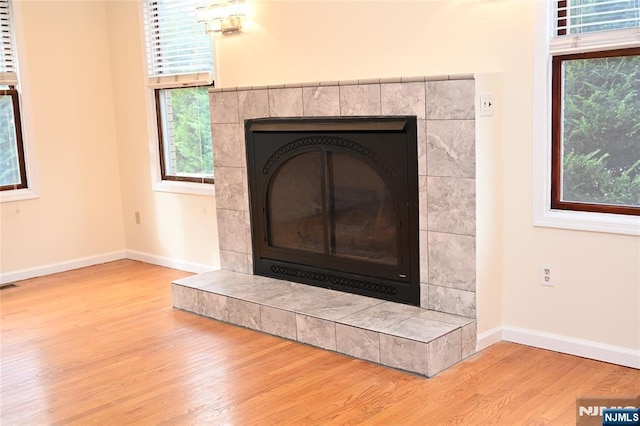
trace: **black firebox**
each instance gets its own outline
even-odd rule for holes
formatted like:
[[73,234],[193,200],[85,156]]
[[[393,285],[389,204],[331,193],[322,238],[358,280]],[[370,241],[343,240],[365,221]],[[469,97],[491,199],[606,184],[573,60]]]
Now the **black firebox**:
[[254,274],[262,275],[414,305],[420,303],[418,223],[417,133],[415,116],[376,116],[370,117],[290,118],[268,118],[247,120],[245,124],[248,178],[249,182]]

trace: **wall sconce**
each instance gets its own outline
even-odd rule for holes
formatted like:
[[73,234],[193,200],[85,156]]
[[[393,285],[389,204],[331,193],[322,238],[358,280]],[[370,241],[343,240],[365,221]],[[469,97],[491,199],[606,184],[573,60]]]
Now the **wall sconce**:
[[244,0],[216,0],[210,6],[197,8],[197,21],[205,24],[205,29],[206,33],[220,33],[225,34],[240,31],[242,28],[242,19],[247,13],[247,6]]

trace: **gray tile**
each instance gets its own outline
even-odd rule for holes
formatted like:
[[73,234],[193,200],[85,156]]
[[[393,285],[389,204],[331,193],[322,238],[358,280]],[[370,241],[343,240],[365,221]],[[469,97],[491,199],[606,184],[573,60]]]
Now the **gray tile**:
[[449,80],[449,75],[444,74],[442,75],[433,75],[425,76],[425,81],[445,81]]
[[415,115],[419,119],[425,119],[426,104],[425,103],[425,82],[412,82],[410,83],[390,83],[381,85],[381,113],[384,115]]
[[419,230],[419,239],[420,249],[419,253],[420,259],[420,281],[423,283],[428,283],[429,271],[429,265],[428,254],[429,256],[428,247],[428,231]]
[[402,78],[400,77],[389,77],[387,78],[380,78],[380,82],[381,84],[392,83],[400,83],[402,82]]
[[422,312],[417,315],[417,317],[440,322],[460,327],[468,325],[474,323],[475,319],[458,315],[457,315],[430,310],[422,310]]
[[296,320],[297,340],[314,346],[335,351],[336,349],[336,344],[335,323],[332,321],[328,321],[304,315],[296,314]]
[[419,192],[419,230],[428,230],[428,195],[427,176],[418,176]]
[[246,327],[251,329],[258,330],[260,329],[260,305],[254,303],[248,302],[233,298],[228,298],[227,302],[229,323]]
[[267,302],[269,306],[295,311],[304,314],[328,320],[335,320],[377,304],[382,303],[378,299],[330,290],[302,284],[294,284],[295,287],[287,294],[272,299]]
[[426,120],[417,120],[417,143],[418,165],[418,175],[423,176],[427,175],[427,127]]
[[202,290],[218,294],[239,298],[242,291],[247,290],[264,288],[269,286],[271,278],[264,277],[250,274],[233,272],[234,277],[223,281],[213,282],[206,286],[202,287]]
[[268,305],[272,307],[293,311],[300,311],[306,307],[311,308],[318,304],[326,304],[329,297],[326,292],[322,289],[311,286],[306,286],[302,284],[297,284],[292,287],[292,291],[289,293],[275,298],[268,301]]
[[302,103],[302,87],[297,88],[269,89],[269,113],[271,117],[295,117],[302,116],[303,112]]
[[458,74],[453,74],[448,76],[448,79],[451,80],[472,80],[475,78],[473,73],[462,73]]
[[411,340],[384,334],[380,334],[380,363],[384,365],[409,371],[421,374],[426,376],[429,372],[428,365],[428,344]]
[[340,110],[342,116],[381,115],[380,84],[368,84],[366,85],[358,85],[340,86]]
[[198,294],[199,290],[193,288],[172,284],[172,292],[173,306],[178,309],[180,309],[191,312],[198,312]]
[[357,358],[380,363],[379,333],[359,328],[348,326],[341,324],[336,324],[336,337],[337,351]]
[[240,272],[245,274],[249,274],[250,270],[248,266],[247,257],[246,253],[241,253],[220,249],[220,260],[221,268],[230,271]]
[[[267,279],[261,282],[256,279],[252,285],[239,286],[234,290],[230,290],[233,292],[229,295],[237,298],[261,304],[269,304],[271,300],[289,294],[294,291],[295,284],[283,281],[277,282]],[[254,276],[258,278],[264,278],[259,276]]]
[[236,274],[232,272],[220,270],[216,270],[207,272],[186,277],[175,280],[173,283],[187,287],[196,288],[201,288],[206,286],[216,281],[222,281],[234,277]]
[[214,285],[236,280],[246,276],[246,274],[239,273],[226,270],[214,270],[174,281],[175,283],[196,288],[205,288]]
[[426,81],[426,107],[427,119],[475,119],[475,80],[449,80],[447,81]]
[[427,343],[441,336],[454,330],[459,327],[454,325],[432,320],[418,316],[413,316],[399,323],[386,328],[379,332],[383,333]]
[[214,160],[215,167],[244,167],[246,163],[245,154],[245,146],[242,128],[239,124],[212,124],[212,132]]
[[245,168],[229,167],[224,167],[220,166],[215,168],[216,203],[217,209],[246,210],[245,189],[243,175],[245,172]]
[[429,355],[428,368],[430,378],[447,368],[453,365],[461,360],[461,330],[458,329],[429,343],[428,351]]
[[379,331],[396,324],[418,314],[422,311],[420,308],[412,306],[391,302],[381,302],[381,303],[353,313],[338,320],[341,323],[374,331]]
[[430,285],[428,290],[429,298],[429,304],[428,308],[434,310],[463,316],[472,318],[476,318],[476,293],[473,291],[468,291],[451,288]]
[[292,340],[296,340],[296,321],[294,312],[273,308],[266,306],[260,306],[260,313],[261,323],[260,330],[267,333],[275,335]]
[[240,124],[244,126],[244,120],[255,118],[264,118],[269,117],[269,98],[267,90],[249,90],[238,92],[239,116]]
[[308,117],[315,116],[340,116],[340,107],[339,86],[323,86],[321,87],[303,87],[303,114]]
[[474,178],[476,173],[475,138],[475,121],[471,120],[428,120],[427,125],[427,175],[432,176],[440,176]]
[[219,246],[221,250],[228,250],[247,254],[246,237],[246,232],[245,212],[234,210],[227,210],[218,208],[217,211]]
[[428,290],[429,286],[427,284],[421,283],[420,286],[420,307],[426,309],[430,308],[429,307],[429,297]]
[[211,124],[232,123],[239,123],[238,100],[237,92],[215,92],[209,94],[211,117]]
[[433,231],[470,235],[476,235],[476,196],[475,179],[440,177],[428,177],[427,181],[428,207],[428,230]]
[[401,77],[401,82],[405,83],[414,82],[424,82],[425,80],[425,76],[414,76],[410,77]]
[[476,352],[477,342],[477,324],[475,321],[461,328],[462,336],[462,360],[472,355]]
[[252,254],[248,254],[246,257],[247,273],[254,273],[253,260],[253,256]]
[[297,308],[299,312],[309,315],[329,320],[336,320],[375,305],[379,305],[381,300],[348,293],[334,292],[334,293],[312,305],[307,305]]
[[246,245],[246,250],[247,254],[252,255],[253,253],[252,237],[251,230],[251,216],[249,211],[245,211],[244,214],[245,214],[244,221],[245,233],[244,237]]
[[475,242],[475,237],[466,235],[461,235],[428,231],[428,238],[429,262],[429,284],[470,291],[475,291],[476,279],[476,266],[475,261],[476,257]]
[[227,297],[225,296],[205,291],[201,291],[199,295],[199,313],[204,316],[227,322],[228,320],[228,316]]
[[[184,294],[179,289],[176,298],[178,304],[195,307],[192,311],[203,315],[327,349],[334,350],[359,358],[426,375],[434,375],[446,364],[475,351],[475,321],[459,316],[424,310],[416,307],[349,294],[266,277],[221,270],[184,278],[178,280],[194,287],[184,289],[198,292],[195,305],[188,292]],[[441,337],[456,330],[461,334],[457,358],[451,355],[454,335],[440,341]],[[433,293],[439,295],[438,287],[422,285],[421,289],[423,301]],[[447,354],[441,356],[434,352],[439,344]],[[313,316],[298,312],[305,310],[316,311]],[[274,306],[284,304],[290,306],[290,310]],[[335,319],[345,312],[353,312],[343,318]],[[184,287],[174,284],[171,288]],[[416,350],[412,354],[405,350]],[[426,344],[436,342],[432,347]]]

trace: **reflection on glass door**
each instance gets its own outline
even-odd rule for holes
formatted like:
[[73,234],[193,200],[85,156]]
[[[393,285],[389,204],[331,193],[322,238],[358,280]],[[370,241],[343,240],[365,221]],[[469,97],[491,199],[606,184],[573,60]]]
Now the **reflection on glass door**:
[[269,245],[273,247],[293,249],[367,261],[388,265],[398,265],[398,219],[395,205],[389,188],[378,172],[369,165],[352,155],[329,151],[314,151],[298,155],[288,160],[281,165],[270,180],[267,197]]

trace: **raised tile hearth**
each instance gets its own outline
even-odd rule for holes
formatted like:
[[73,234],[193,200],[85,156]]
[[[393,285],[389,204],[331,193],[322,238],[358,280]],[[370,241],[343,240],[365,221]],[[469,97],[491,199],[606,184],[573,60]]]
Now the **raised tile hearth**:
[[476,352],[476,323],[474,319],[387,301],[254,275],[221,270],[214,271],[177,280],[172,285],[174,307],[218,320],[373,362],[430,377]]

